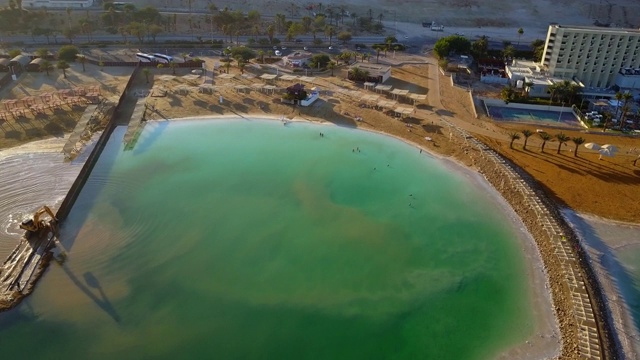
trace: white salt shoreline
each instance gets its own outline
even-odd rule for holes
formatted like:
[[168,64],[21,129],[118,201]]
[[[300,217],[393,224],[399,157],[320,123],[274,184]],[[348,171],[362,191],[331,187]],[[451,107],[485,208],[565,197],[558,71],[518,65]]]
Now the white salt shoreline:
[[570,209],[563,209],[562,214],[577,235],[583,247],[588,255],[588,259],[597,277],[602,292],[603,292],[608,314],[614,335],[620,349],[622,359],[640,359],[640,333],[636,327],[631,313],[620,289],[617,285],[618,280],[614,277],[613,273],[624,269],[623,265],[617,258],[613,251],[628,246],[640,246],[640,224],[627,223],[604,219],[593,215],[577,213]]

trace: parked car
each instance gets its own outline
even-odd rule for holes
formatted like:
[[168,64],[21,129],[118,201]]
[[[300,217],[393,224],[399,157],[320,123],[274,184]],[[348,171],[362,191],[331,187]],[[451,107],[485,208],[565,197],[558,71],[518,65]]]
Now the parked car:
[[333,46],[329,46],[328,48],[329,50],[333,50]]
[[282,52],[280,50],[276,50],[275,53],[276,56],[282,56]]
[[300,43],[304,41],[301,39],[295,39],[296,44],[297,43]]

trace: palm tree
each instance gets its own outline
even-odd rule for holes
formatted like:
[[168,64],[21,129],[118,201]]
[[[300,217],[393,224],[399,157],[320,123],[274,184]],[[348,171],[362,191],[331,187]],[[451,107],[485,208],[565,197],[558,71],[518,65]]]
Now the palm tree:
[[241,72],[241,74],[243,74],[245,65],[244,58],[243,60],[242,56],[239,55],[235,57],[236,62],[238,67]]
[[58,60],[56,67],[64,72],[63,73],[64,78],[66,78],[66,68],[67,70],[70,66],[69,65],[66,61],[62,60],[60,60],[59,62]]
[[84,71],[85,73],[85,69],[86,57],[83,55],[77,55],[76,58],[77,61],[82,64],[83,73]]
[[331,70],[331,76],[334,76],[334,70],[336,67],[336,63],[332,61],[330,61],[327,65],[327,69]]
[[335,30],[334,27],[330,26],[326,26],[325,29],[325,34],[329,39],[329,46],[333,45],[332,44],[332,39],[335,34]]
[[71,12],[72,12],[71,8],[67,7],[66,9],[66,13],[68,18],[68,27],[70,30],[71,26]]
[[263,63],[264,63],[264,59],[265,53],[263,50],[259,50],[258,53],[258,57],[260,58],[260,62]]
[[606,130],[613,117],[613,115],[608,111],[604,111],[602,114],[604,119],[603,130],[603,132],[606,132]]
[[574,157],[577,157],[578,147],[586,141],[584,138],[580,137],[575,137],[571,139],[576,146],[574,150]]
[[145,75],[147,85],[149,83],[149,79],[150,71],[148,68],[145,68],[142,70],[144,75]]
[[633,95],[629,92],[625,92],[622,96],[622,98],[624,101],[622,108],[622,113],[620,119],[620,127],[622,127],[625,119],[630,108],[628,104],[629,101],[633,99]]
[[557,139],[559,144],[557,150],[557,154],[560,154],[561,146],[570,140],[570,137],[561,132],[561,133],[555,135],[556,139]]
[[524,89],[527,96],[528,98],[530,93],[530,92],[534,85],[534,83],[529,81],[525,81],[527,82],[524,82]]
[[543,132],[539,133],[539,134],[543,142],[541,146],[541,152],[544,152],[544,149],[547,141],[550,141],[552,138],[552,136],[545,132]]
[[526,150],[527,142],[529,137],[533,135],[533,132],[527,129],[525,129],[521,131],[525,139],[523,146],[523,150]]
[[520,136],[518,132],[513,132],[509,134],[510,140],[511,138],[510,145],[510,149],[513,149],[513,142],[516,140],[520,139]]
[[525,33],[524,32],[523,28],[519,28],[517,31],[519,38],[518,36],[518,41],[517,45],[519,45],[520,40],[521,36]]
[[514,88],[509,84],[508,83],[501,91],[501,96],[506,105],[507,104],[514,98],[515,92]]
[[172,70],[172,74],[176,75],[176,63],[174,61],[170,61],[169,64],[169,66]]
[[623,94],[619,92],[616,92],[615,97],[615,98],[617,101],[616,111],[615,114],[614,118],[617,118],[618,116],[618,112],[620,109],[620,102],[621,102],[623,98]]
[[49,73],[53,68],[52,64],[47,60],[44,60],[40,65],[40,69],[41,71],[45,71],[47,76],[49,76]]

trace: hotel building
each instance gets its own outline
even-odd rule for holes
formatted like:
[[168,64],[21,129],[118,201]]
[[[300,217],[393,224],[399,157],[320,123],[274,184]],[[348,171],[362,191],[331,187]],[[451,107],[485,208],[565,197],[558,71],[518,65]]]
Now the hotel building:
[[632,29],[577,26],[564,26],[553,24],[549,26],[541,66],[549,77],[577,80],[587,88],[606,88],[616,84],[616,79],[621,71],[625,69],[640,69],[640,30]]

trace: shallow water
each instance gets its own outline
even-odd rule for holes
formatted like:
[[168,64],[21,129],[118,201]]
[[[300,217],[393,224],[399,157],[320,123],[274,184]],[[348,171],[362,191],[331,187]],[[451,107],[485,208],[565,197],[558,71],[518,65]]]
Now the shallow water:
[[515,229],[505,219],[498,205],[473,182],[445,167],[441,162],[397,140],[356,130],[300,123],[286,125],[273,121],[186,121],[149,123],[133,151],[122,151],[123,128],[116,130],[62,230],[63,245],[68,255],[64,266],[53,264],[34,294],[16,310],[0,316],[0,346],[7,357],[42,358],[52,354],[68,358],[215,358],[400,359],[469,359],[489,357],[525,339],[533,332],[526,276]]

